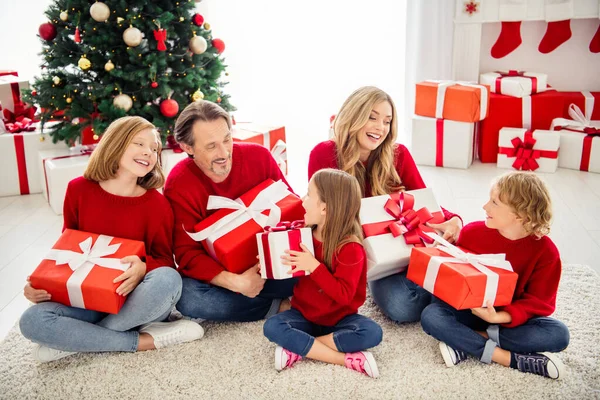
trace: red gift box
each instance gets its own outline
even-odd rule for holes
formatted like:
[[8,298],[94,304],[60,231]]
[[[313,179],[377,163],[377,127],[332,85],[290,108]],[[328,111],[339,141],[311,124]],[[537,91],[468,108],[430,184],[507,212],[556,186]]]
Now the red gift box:
[[286,132],[284,126],[276,127],[263,126],[247,122],[239,122],[234,125],[232,136],[234,142],[244,142],[255,143],[262,145],[270,150],[273,157],[282,170],[285,176],[287,172]]
[[120,259],[127,256],[136,255],[143,259],[145,255],[145,247],[143,242],[79,231],[66,229],[46,257],[31,275],[30,280],[32,287],[45,290],[50,293],[53,301],[70,306],[114,314],[118,313],[125,301],[125,296],[116,294],[116,290],[123,282],[113,283],[113,280],[129,268],[130,264],[121,264]]
[[563,115],[563,97],[561,93],[551,90],[545,92],[521,98],[492,93],[490,97],[490,107],[488,117],[481,122],[479,142],[479,159],[485,163],[497,163],[499,132],[503,127],[520,128],[526,128],[530,130],[549,130],[553,119]]
[[518,277],[512,269],[509,262],[504,259],[504,255],[476,255],[467,253],[449,243],[437,235],[430,235],[445,246],[440,247],[416,248],[412,250],[407,274],[407,278],[430,292],[440,299],[459,310],[486,306],[489,299],[495,307],[511,304]]
[[18,71],[10,70],[0,70],[0,76],[5,76],[10,75],[19,77],[18,76]]
[[210,196],[208,201],[207,210],[218,210],[194,226],[195,233],[188,233],[195,241],[200,241],[208,253],[228,271],[236,273],[242,273],[257,262],[258,249],[256,239],[256,234],[263,231],[264,226],[274,226],[282,220],[303,220],[305,211],[301,199],[289,191],[285,183],[268,179],[235,200],[217,196]]
[[563,112],[560,117],[570,119],[569,109],[571,104],[575,104],[581,110],[588,120],[600,120],[600,92],[586,92],[560,92],[564,99]]

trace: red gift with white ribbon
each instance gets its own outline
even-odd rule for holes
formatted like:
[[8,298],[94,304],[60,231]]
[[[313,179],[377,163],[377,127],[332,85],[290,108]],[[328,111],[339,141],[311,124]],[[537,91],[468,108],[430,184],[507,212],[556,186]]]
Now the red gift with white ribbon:
[[268,179],[235,200],[218,196],[209,196],[207,210],[218,210],[194,226],[195,233],[187,232],[191,238],[201,242],[206,251],[226,269],[231,272],[242,273],[255,264],[258,250],[255,236],[267,226],[275,226],[282,220],[296,220],[303,219],[305,211],[302,205],[302,200],[290,191],[285,183]]
[[539,130],[531,131],[531,130],[515,128],[501,128],[498,146],[499,150],[497,164],[499,168],[512,168],[518,170],[525,170],[541,172],[555,172],[558,165],[558,161],[560,137],[558,133],[553,131]]
[[286,279],[294,277],[306,276],[310,272],[302,270],[296,271],[291,274],[287,272],[292,269],[292,266],[282,264],[281,256],[285,254],[285,250],[304,251],[300,246],[301,242],[314,256],[314,250],[312,236],[312,229],[304,226],[304,220],[289,222],[281,222],[275,226],[266,226],[264,232],[256,234],[257,241],[261,275],[263,279]]
[[113,283],[113,280],[119,276],[130,267],[130,263],[122,264],[119,259],[127,256],[138,255],[142,261],[145,257],[145,247],[143,242],[74,230],[67,229],[62,234],[54,246],[31,275],[30,280],[32,287],[45,290],[51,294],[53,301],[70,306],[114,314],[118,313],[125,301],[126,297],[117,294],[116,290],[123,282]]
[[501,306],[511,304],[518,277],[503,254],[489,254],[477,255],[466,252],[448,242],[435,233],[428,235],[443,246],[420,248],[413,248],[407,274],[408,279],[422,287],[440,299],[459,310],[473,308],[486,307],[488,301],[492,302],[493,306]]
[[268,126],[247,122],[238,122],[233,125],[232,136],[233,140],[243,142],[256,143],[262,145],[271,151],[272,155],[285,176],[287,173],[286,131],[284,126]]
[[426,222],[439,223],[444,221],[443,213],[436,200],[432,190],[428,188],[361,199],[360,218],[364,235],[364,245],[368,260],[367,280],[376,280],[406,270],[412,248],[423,246],[433,243],[432,239],[424,233],[435,231],[431,228],[426,226]]
[[480,83],[490,85],[490,89],[492,93],[502,94],[514,97],[523,97],[538,93],[544,92],[548,89],[547,82],[547,74],[512,70],[506,72],[502,71],[498,71],[486,73],[480,75]]

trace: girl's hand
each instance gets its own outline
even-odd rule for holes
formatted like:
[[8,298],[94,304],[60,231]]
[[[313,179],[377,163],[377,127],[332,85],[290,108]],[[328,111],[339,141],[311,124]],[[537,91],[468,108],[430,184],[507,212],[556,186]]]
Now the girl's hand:
[[289,270],[288,273],[291,274],[299,270],[307,271],[311,273],[321,264],[310,252],[308,248],[303,244],[301,242],[300,246],[303,251],[287,250],[285,252],[286,254],[281,256],[282,264],[284,265],[295,266]]
[[455,216],[449,220],[439,224],[427,223],[426,225],[442,232],[442,238],[453,244],[458,238],[459,233],[462,228],[462,224],[461,219]]
[[143,279],[146,273],[146,264],[136,255],[124,257],[120,260],[122,264],[131,263],[131,267],[122,274],[113,280],[113,283],[117,283],[123,281],[123,283],[117,288],[116,293],[120,295],[125,296],[132,292]]
[[24,288],[24,296],[31,302],[36,304],[42,302],[49,301],[51,300],[51,296],[47,291],[43,290],[39,290],[32,287],[30,283],[30,278],[28,275],[27,279],[27,283]]

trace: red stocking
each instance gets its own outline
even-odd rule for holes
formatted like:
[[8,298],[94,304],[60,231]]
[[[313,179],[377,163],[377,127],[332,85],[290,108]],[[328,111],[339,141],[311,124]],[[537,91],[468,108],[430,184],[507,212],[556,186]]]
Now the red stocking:
[[514,51],[522,42],[520,33],[521,21],[503,21],[502,23],[500,35],[491,49],[491,55],[495,58],[502,58]]
[[592,53],[600,53],[600,25],[590,43],[589,48]]
[[538,49],[541,53],[545,54],[549,53],[553,51],[558,47],[569,39],[572,35],[570,27],[570,21],[568,18],[567,20],[557,21],[548,22],[546,32],[539,45]]

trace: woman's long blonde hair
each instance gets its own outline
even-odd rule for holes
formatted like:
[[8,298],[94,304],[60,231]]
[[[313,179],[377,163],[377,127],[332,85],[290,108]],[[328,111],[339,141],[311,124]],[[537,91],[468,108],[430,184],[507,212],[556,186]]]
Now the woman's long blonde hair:
[[[140,132],[147,129],[155,130],[155,126],[144,118],[137,116],[128,116],[117,119],[111,123],[102,137],[98,145],[91,155],[88,165],[83,175],[87,179],[99,182],[105,181],[116,177],[120,161],[125,151],[135,136]],[[165,178],[158,159],[153,169],[143,177],[137,178],[137,184],[145,189],[161,188],[164,184]],[[158,148],[158,156],[159,158],[162,147],[161,142],[156,131],[154,133],[157,138]]]
[[[401,180],[395,168],[395,154],[394,147],[397,136],[397,114],[395,106],[390,96],[379,88],[371,86],[365,86],[356,90],[346,99],[334,121],[333,127],[334,131],[334,138],[337,148],[337,155],[338,167],[356,178],[359,182],[362,195],[366,196],[366,181],[370,180],[371,196],[386,194],[403,189]],[[359,161],[360,149],[357,137],[358,132],[367,124],[372,110],[375,105],[386,100],[392,106],[392,119],[390,125],[390,131],[382,144],[370,153],[366,167]]]
[[361,194],[360,187],[356,179],[349,174],[339,170],[327,168],[320,170],[313,175],[312,180],[315,185],[320,201],[326,204],[326,213],[325,222],[322,228],[323,250],[324,263],[330,270],[336,252],[345,244],[351,242],[362,243],[363,236],[359,216],[361,201]]

